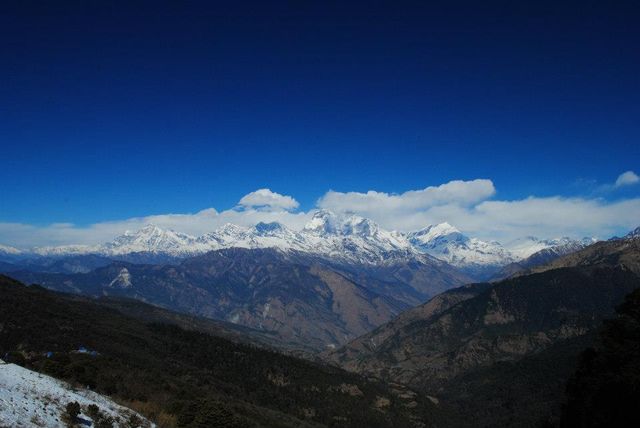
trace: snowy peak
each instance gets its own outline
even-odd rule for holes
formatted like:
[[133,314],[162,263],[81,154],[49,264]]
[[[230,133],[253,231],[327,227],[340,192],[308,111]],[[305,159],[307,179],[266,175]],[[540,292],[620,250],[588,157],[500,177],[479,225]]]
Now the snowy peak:
[[464,235],[456,228],[448,223],[444,222],[436,225],[431,225],[418,231],[409,233],[407,236],[413,244],[419,247],[431,248],[436,246],[439,243],[453,241],[462,243],[467,241],[470,239]]
[[174,244],[183,243],[194,239],[192,236],[170,230],[165,230],[153,224],[149,224],[135,232],[127,231],[121,236],[115,239],[116,242],[123,243],[138,243],[151,246],[152,247],[162,247],[168,244]]
[[282,250],[294,250],[308,251],[310,245],[300,233],[296,232],[277,222],[269,222],[271,223],[259,222],[255,226],[248,228],[230,224],[226,224],[217,230],[198,237],[196,240],[203,252],[228,248],[246,248],[250,249],[261,248],[276,248]]
[[567,254],[572,251],[576,251],[596,242],[596,238],[585,238],[578,240],[567,237],[548,239],[541,239],[532,236],[528,236],[511,242],[507,247],[514,256],[518,259],[525,259],[540,251],[557,248],[559,252]]
[[231,223],[227,223],[215,231],[218,235],[234,236],[238,236],[242,234],[247,232],[247,228]]
[[16,262],[28,255],[29,254],[17,248],[10,246],[0,244],[0,262],[10,262],[8,263]]
[[338,230],[337,223],[338,223],[337,216],[333,213],[327,210],[320,210],[314,214],[312,218],[304,227],[303,232],[320,236],[322,236],[338,234]]
[[315,213],[310,221],[304,227],[303,232],[319,236],[326,236],[330,235],[341,236],[349,236],[372,237],[377,235],[380,229],[378,225],[373,221],[354,214],[337,214],[327,210],[320,210]]
[[0,254],[5,255],[9,255],[16,256],[22,254],[22,251],[14,247],[4,245],[0,244]]
[[610,240],[612,241],[617,240],[631,240],[640,238],[640,227],[638,227],[633,230],[632,230],[623,236],[621,237],[615,236],[609,239]]
[[223,248],[234,242],[240,241],[246,236],[248,229],[231,223],[227,223],[213,232],[211,232],[196,238],[196,242],[202,245],[211,247],[211,249]]
[[353,235],[363,237],[374,237],[379,233],[379,228],[377,224],[371,220],[358,216],[352,215],[345,219],[342,223],[341,227],[341,231],[342,235],[348,236]]
[[633,239],[640,238],[640,227],[637,227],[637,228],[627,234],[624,238],[629,239]]
[[455,227],[446,222],[426,227],[426,228],[407,234],[409,242],[420,251],[447,262],[464,270],[468,273],[476,276],[488,267],[502,266],[514,261],[513,256],[500,244],[496,242],[487,242],[474,238],[470,238],[462,233]]
[[118,255],[130,253],[144,252],[157,253],[166,253],[170,254],[179,253],[186,247],[196,244],[196,238],[189,235],[169,230],[165,230],[155,225],[150,224],[135,232],[127,231],[122,235],[114,239],[113,241],[102,246],[102,252],[112,255]]

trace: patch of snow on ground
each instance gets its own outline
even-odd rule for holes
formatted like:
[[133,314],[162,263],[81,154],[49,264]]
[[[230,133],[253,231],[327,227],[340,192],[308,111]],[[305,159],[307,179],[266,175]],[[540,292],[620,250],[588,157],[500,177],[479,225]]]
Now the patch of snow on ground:
[[[14,364],[7,364],[0,360],[0,427],[57,427],[64,426],[62,415],[66,412],[65,407],[69,402],[78,402],[85,412],[87,406],[93,404],[97,405],[102,413],[111,417],[115,420],[114,427],[127,426],[130,416],[134,414],[140,418],[143,427],[151,427],[155,426],[139,414],[114,402],[106,397],[91,391],[82,389],[76,390],[69,384],[46,375],[35,372]],[[90,418],[83,413],[79,416],[84,420],[83,426],[90,427],[94,426]]]

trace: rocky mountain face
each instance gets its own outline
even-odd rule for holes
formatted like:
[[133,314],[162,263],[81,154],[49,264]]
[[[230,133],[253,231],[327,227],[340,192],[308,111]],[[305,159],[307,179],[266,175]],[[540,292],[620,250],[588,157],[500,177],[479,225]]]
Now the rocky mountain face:
[[472,280],[455,268],[440,260],[423,260],[409,259],[383,265],[351,265],[327,263],[331,268],[342,273],[358,283],[380,294],[388,296],[413,306],[425,302],[430,298],[457,285],[468,283]]
[[[445,311],[463,301],[476,296],[490,287],[489,283],[480,283],[478,284],[471,284],[449,290],[437,295],[426,303],[407,310],[403,312],[388,323],[382,325],[371,332],[352,341],[337,351],[328,351],[324,353],[324,357],[331,361],[349,365],[353,362],[363,360],[374,355],[376,350],[389,339],[395,336],[397,332],[414,323],[431,318]],[[350,368],[357,370],[355,366]]]
[[12,276],[29,283],[36,283],[55,290],[97,296],[126,296],[186,313],[230,322],[260,330],[276,332],[284,343],[309,349],[322,350],[332,346],[339,346],[389,320],[410,305],[387,295],[381,295],[355,282],[346,275],[317,263],[302,263],[289,257],[286,252],[270,249],[230,249],[212,252],[188,259],[179,265],[141,265],[118,263],[81,274],[54,274],[27,272],[13,272]]
[[449,291],[422,306],[402,315],[391,323],[380,327],[332,354],[331,359],[349,370],[411,385],[436,393],[448,382],[461,375],[478,368],[489,366],[498,361],[516,360],[540,351],[556,342],[584,334],[598,325],[604,317],[611,315],[615,306],[630,292],[640,285],[640,279],[633,273],[619,269],[574,269],[555,270],[508,280],[492,285],[480,284]]

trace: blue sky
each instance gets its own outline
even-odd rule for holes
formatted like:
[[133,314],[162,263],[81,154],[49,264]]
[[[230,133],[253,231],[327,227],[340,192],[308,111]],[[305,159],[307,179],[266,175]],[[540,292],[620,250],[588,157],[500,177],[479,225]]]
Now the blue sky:
[[[528,198],[578,198],[606,205],[638,200],[640,185],[614,186],[615,179],[625,171],[640,172],[640,105],[639,8],[631,2],[415,2],[234,2],[117,2],[111,5],[62,1],[0,5],[0,35],[3,39],[0,73],[0,135],[4,162],[0,172],[0,223],[15,231],[17,224],[43,228],[53,223],[70,223],[83,229],[98,223],[166,213],[195,213],[214,206],[219,212],[234,207],[243,196],[263,187],[297,199],[301,213],[313,209],[328,191],[402,193],[461,180],[490,179],[495,190],[486,200],[516,201]],[[609,219],[606,226],[590,225],[574,232],[608,232],[629,227],[630,219],[616,225]],[[19,242],[16,233],[4,235],[0,226],[0,242]]]

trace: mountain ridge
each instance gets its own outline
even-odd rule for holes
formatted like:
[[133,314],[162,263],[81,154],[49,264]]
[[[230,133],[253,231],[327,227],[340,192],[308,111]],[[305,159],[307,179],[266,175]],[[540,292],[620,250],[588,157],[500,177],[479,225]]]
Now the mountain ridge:
[[[128,231],[109,242],[99,245],[68,245],[56,247],[36,247],[30,250],[20,250],[9,246],[4,252],[0,246],[0,254],[5,262],[13,263],[20,258],[31,260],[37,259],[92,255],[140,263],[177,263],[183,259],[213,251],[230,248],[276,248],[283,251],[303,253],[346,264],[374,265],[389,264],[414,259],[424,262],[443,261],[459,269],[465,274],[476,280],[485,280],[495,275],[501,268],[524,260],[535,252],[544,250],[555,251],[561,255],[582,248],[593,241],[564,238],[545,240],[529,237],[520,240],[508,248],[495,241],[485,241],[465,235],[453,226],[447,223],[432,225],[414,232],[403,233],[385,230],[371,220],[354,214],[336,214],[327,210],[319,210],[299,232],[276,222],[266,223],[260,222],[251,227],[246,227],[228,223],[214,231],[198,236],[163,229],[153,224],[149,224],[134,232]],[[45,264],[54,264],[47,260]]]

